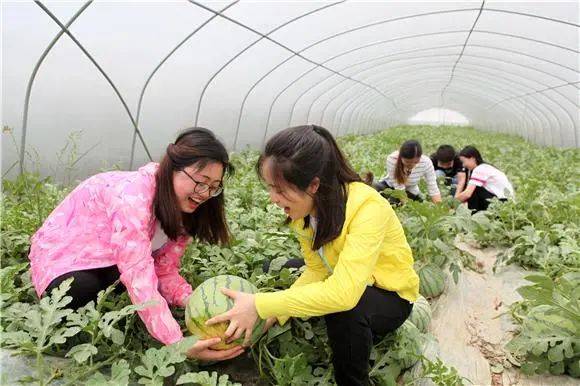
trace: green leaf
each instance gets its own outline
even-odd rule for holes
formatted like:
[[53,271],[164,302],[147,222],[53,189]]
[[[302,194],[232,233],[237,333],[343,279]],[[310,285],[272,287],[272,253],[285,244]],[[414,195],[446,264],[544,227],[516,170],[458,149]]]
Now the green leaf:
[[78,363],[82,363],[86,361],[90,357],[98,353],[98,349],[94,345],[87,343],[72,347],[66,355],[66,357],[73,357]]

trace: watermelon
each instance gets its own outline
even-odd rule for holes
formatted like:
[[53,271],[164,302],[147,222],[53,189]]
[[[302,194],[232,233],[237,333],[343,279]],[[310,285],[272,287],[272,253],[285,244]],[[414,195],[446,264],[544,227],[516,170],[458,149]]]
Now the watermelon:
[[[431,378],[423,378],[425,371],[422,361],[419,361],[410,369],[406,375],[407,381],[415,386],[434,386],[436,385]],[[422,355],[428,360],[434,362],[440,357],[440,349],[438,341],[433,335],[425,334],[424,337],[422,351]]]
[[390,348],[390,354],[398,364],[402,370],[409,368],[419,361],[419,357],[421,354],[423,336],[415,325],[407,319],[395,332],[395,341]]
[[419,298],[414,302],[412,311],[410,315],[409,320],[418,328],[420,332],[425,333],[427,330],[429,325],[432,318],[432,312],[431,307],[427,300],[423,296],[419,296]]
[[[217,337],[222,338],[222,341],[216,345],[212,346],[212,349],[221,350],[225,350],[243,343],[244,337],[230,343],[225,343],[225,332],[229,323],[227,322],[206,326],[205,322],[213,317],[223,313],[227,311],[233,307],[235,301],[220,292],[222,288],[228,288],[237,291],[248,293],[257,293],[258,289],[250,282],[240,277],[229,275],[219,275],[205,281],[196,288],[188,300],[185,312],[185,319],[188,330],[200,339],[207,339]],[[256,342],[261,336],[265,321],[260,318],[254,328],[252,336],[252,344]]]
[[444,291],[445,287],[445,280],[446,278],[444,273],[438,266],[431,264],[427,264],[419,269],[418,274],[420,281],[420,292],[424,297],[429,298],[433,298],[439,296]]

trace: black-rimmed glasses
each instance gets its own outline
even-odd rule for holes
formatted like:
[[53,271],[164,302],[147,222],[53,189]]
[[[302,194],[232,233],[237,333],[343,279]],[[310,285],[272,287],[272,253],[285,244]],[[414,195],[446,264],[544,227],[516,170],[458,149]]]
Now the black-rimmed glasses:
[[212,187],[205,183],[196,180],[183,169],[181,171],[187,176],[196,184],[194,188],[194,192],[200,194],[206,193],[209,189],[210,196],[213,197],[219,196],[222,192],[223,190],[223,186],[213,187]]

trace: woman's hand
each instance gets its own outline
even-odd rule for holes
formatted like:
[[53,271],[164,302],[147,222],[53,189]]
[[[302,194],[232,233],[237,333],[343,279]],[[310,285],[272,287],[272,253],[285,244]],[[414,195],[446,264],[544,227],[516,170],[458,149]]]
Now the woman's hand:
[[433,196],[432,195],[431,199],[433,203],[437,204],[442,202],[441,195],[439,194],[437,194]]
[[225,333],[225,336],[228,342],[236,340],[245,335],[243,346],[250,346],[253,329],[258,319],[258,314],[255,305],[255,297],[254,295],[223,288],[222,293],[234,300],[234,307],[228,311],[207,321],[205,325],[210,325],[219,323],[229,321],[229,325]]
[[263,332],[265,333],[266,332],[277,322],[277,318],[275,317],[271,317],[267,319],[265,324],[263,328]]
[[227,350],[214,350],[210,348],[222,340],[219,338],[212,338],[204,340],[199,340],[194,344],[192,348],[188,350],[186,354],[189,359],[197,359],[203,361],[220,361],[234,358],[244,352],[243,346],[236,346]]

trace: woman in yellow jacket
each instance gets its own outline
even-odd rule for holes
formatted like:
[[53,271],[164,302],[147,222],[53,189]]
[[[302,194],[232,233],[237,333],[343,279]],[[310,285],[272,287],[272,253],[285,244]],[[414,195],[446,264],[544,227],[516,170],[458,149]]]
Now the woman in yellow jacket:
[[307,267],[298,280],[287,290],[271,293],[248,294],[224,289],[224,293],[234,299],[235,305],[231,310],[210,320],[208,324],[230,321],[226,334],[232,341],[245,334],[247,341],[258,318],[268,319],[268,327],[277,319],[283,324],[289,317],[325,316],[330,345],[332,350],[335,379],[338,385],[369,385],[369,359],[374,335],[383,335],[398,328],[407,318],[418,295],[419,279],[413,268],[412,254],[397,216],[386,200],[372,188],[363,183],[344,157],[331,134],[322,127],[311,125],[288,128],[278,133],[269,141],[258,162],[257,169],[268,188],[271,201],[283,209],[291,226],[297,233]]

